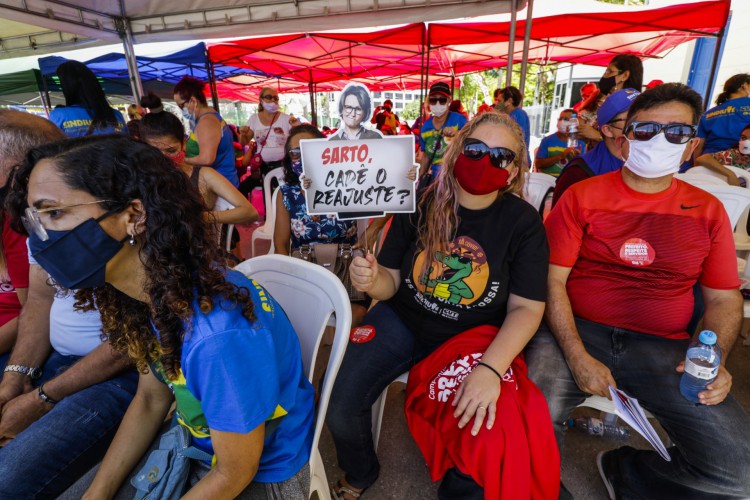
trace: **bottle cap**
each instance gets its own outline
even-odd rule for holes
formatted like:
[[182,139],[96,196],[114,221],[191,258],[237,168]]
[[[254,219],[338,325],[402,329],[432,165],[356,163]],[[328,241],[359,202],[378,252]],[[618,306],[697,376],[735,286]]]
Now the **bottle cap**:
[[707,330],[702,330],[699,335],[699,341],[707,345],[712,345],[716,344],[717,340],[717,336],[713,331]]

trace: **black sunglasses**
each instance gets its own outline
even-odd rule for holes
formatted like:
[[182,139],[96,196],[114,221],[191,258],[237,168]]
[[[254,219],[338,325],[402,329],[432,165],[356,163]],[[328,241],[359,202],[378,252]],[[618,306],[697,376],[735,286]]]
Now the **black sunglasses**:
[[493,166],[499,168],[508,168],[516,157],[516,153],[508,148],[502,147],[498,147],[490,148],[483,142],[477,139],[466,139],[463,150],[463,154],[468,158],[475,161],[483,158],[486,154],[490,154],[490,161]]
[[430,97],[429,99],[429,103],[430,105],[434,105],[438,103],[442,104],[446,104],[448,102],[448,98],[446,97]]
[[633,139],[640,141],[648,141],[663,131],[667,141],[673,144],[685,144],[695,136],[697,128],[695,125],[682,124],[678,123],[668,124],[664,124],[653,122],[645,122],[633,121],[625,128],[625,134],[633,133]]
[[301,148],[299,147],[295,148],[293,148],[288,151],[289,156],[299,158],[301,155]]

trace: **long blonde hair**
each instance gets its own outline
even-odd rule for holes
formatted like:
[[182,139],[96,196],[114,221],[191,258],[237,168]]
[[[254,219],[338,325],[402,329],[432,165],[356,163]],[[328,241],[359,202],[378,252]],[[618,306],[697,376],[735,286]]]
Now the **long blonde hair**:
[[498,198],[507,194],[516,195],[522,198],[526,174],[523,164],[526,154],[526,148],[521,129],[507,114],[492,111],[477,115],[462,128],[456,137],[451,141],[445,154],[437,177],[422,197],[419,206],[419,218],[417,250],[424,250],[426,256],[422,272],[426,272],[432,257],[439,250],[444,250],[444,246],[453,240],[460,221],[458,214],[458,184],[454,172],[455,161],[463,149],[465,141],[480,125],[487,124],[508,129],[518,138],[517,144],[506,146],[515,151],[516,157],[514,161],[516,174],[507,187],[497,193]]

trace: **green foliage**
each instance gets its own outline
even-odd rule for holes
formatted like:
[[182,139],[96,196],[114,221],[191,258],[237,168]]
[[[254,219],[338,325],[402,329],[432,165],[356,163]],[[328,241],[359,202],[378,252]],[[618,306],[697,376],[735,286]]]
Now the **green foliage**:
[[[461,87],[456,97],[461,100],[465,109],[474,114],[483,102],[492,103],[494,90],[505,86],[505,69],[491,70],[463,75]],[[533,64],[528,64],[524,93],[524,105],[529,106],[535,104],[551,102],[554,95],[554,73],[557,65],[544,66]],[[513,65],[512,85],[520,88],[520,73],[521,63]]]
[[399,112],[399,118],[403,120],[414,120],[418,117],[420,113],[419,109],[420,105],[420,101],[416,98],[415,100],[409,101],[405,106],[402,111]]

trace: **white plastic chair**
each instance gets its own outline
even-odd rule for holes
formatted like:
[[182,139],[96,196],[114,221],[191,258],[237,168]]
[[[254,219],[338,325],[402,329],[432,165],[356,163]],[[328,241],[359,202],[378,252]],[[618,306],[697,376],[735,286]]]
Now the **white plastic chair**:
[[725,182],[721,185],[703,184],[695,186],[713,195],[721,201],[728,214],[732,228],[736,227],[743,214],[747,210],[750,205],[750,189],[727,185]]
[[270,248],[268,253],[273,254],[274,250],[274,244],[273,237],[275,226],[276,213],[275,206],[280,195],[280,188],[277,187],[273,192],[270,203],[274,208],[273,210],[266,209],[266,219],[264,224],[253,231],[251,238],[251,251],[253,257],[257,256],[256,249],[256,240],[270,240]]
[[[226,251],[231,252],[232,233],[234,228],[234,224],[216,224],[216,228],[218,233],[218,243],[220,247],[222,243],[222,230],[223,226],[226,226]],[[217,197],[216,201],[213,208],[213,211],[222,211],[237,208],[222,197]]]
[[279,167],[268,172],[264,178],[264,194],[265,214],[266,216],[264,224],[254,230],[251,239],[251,244],[252,256],[255,256],[255,243],[257,239],[271,240],[271,254],[273,250],[273,226],[275,219],[276,199],[275,201],[276,191],[271,189],[273,179],[276,179],[279,185],[284,184],[283,176],[284,178],[283,167]]
[[695,167],[684,173],[679,173],[674,175],[674,178],[681,180],[695,186],[700,187],[707,185],[727,186],[726,178],[714,173],[708,174],[697,172],[691,172]]
[[533,172],[528,174],[526,184],[524,188],[524,196],[527,202],[528,202],[538,211],[542,209],[542,205],[549,190],[553,190],[557,179],[550,175],[539,172]]
[[[726,183],[727,181],[727,177],[719,173],[713,171],[705,167],[699,166],[694,166],[685,173],[689,175],[696,174],[711,176],[718,178]],[[746,182],[746,186],[750,186],[750,172],[740,168],[728,165],[723,166],[733,172],[739,178],[744,178]]]
[[394,383],[401,383],[406,384],[408,380],[408,376],[409,372],[408,371],[402,374],[387,387],[384,390],[373,405],[372,408],[372,432],[374,449],[377,451],[383,416],[387,395],[390,386]]
[[318,405],[310,462],[310,472],[311,476],[310,499],[315,491],[319,499],[330,499],[328,482],[318,446],[332,389],[348,343],[351,324],[351,309],[347,293],[337,276],[323,267],[302,260],[280,255],[266,255],[241,262],[235,269],[261,284],[284,309],[299,338],[304,368],[311,383],[314,376],[315,361],[324,332],[331,316],[335,316],[335,329],[333,342]]

